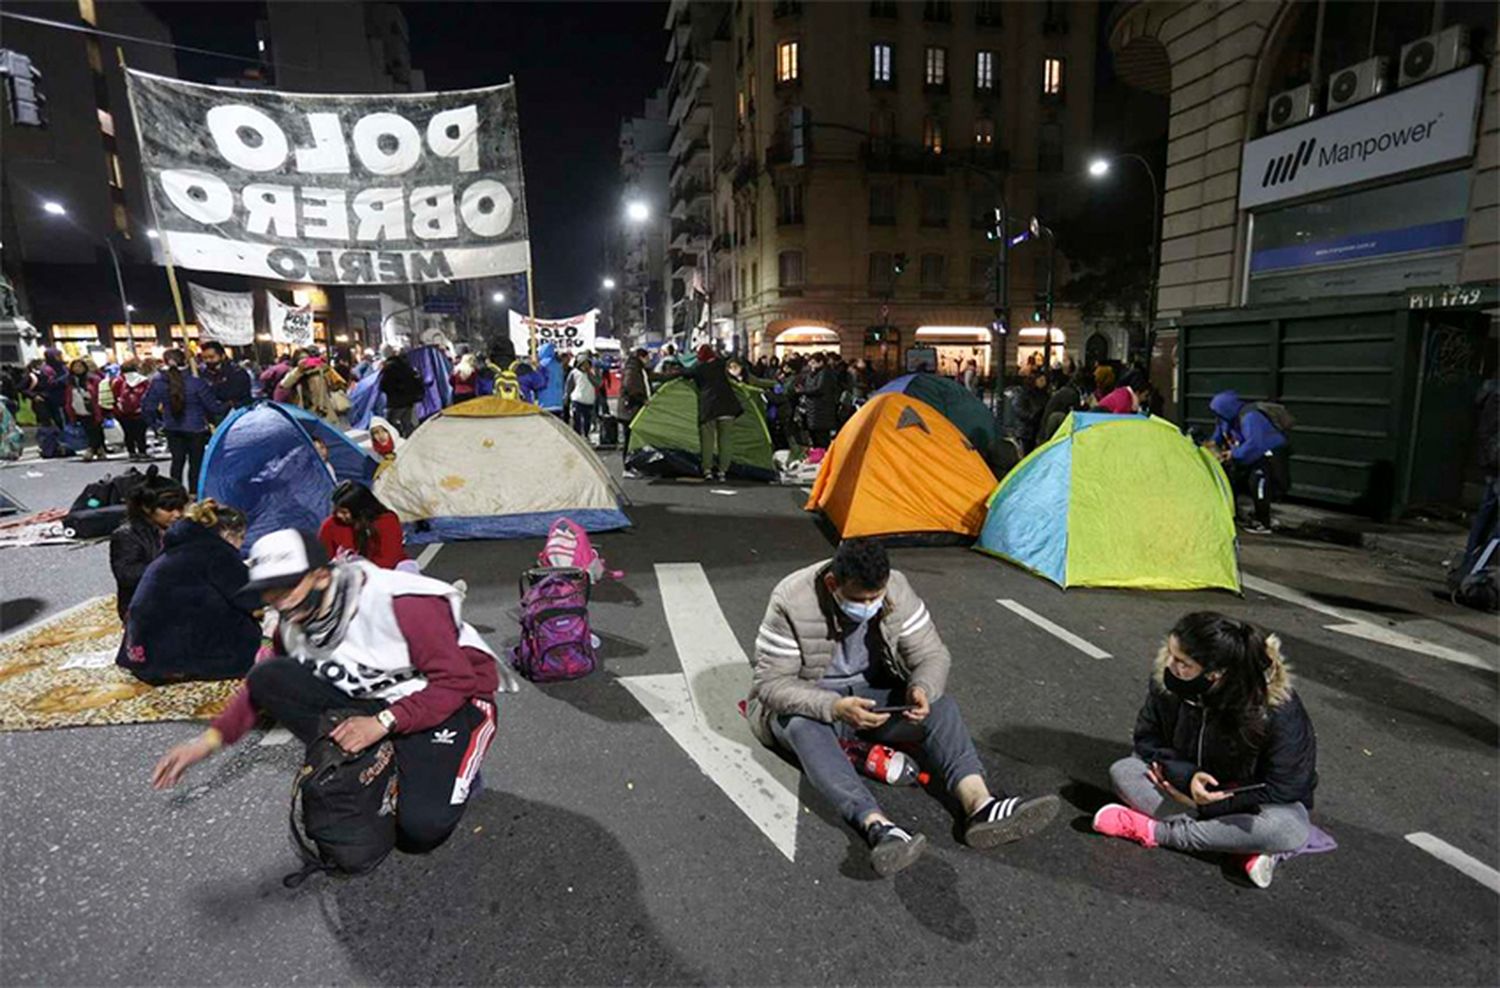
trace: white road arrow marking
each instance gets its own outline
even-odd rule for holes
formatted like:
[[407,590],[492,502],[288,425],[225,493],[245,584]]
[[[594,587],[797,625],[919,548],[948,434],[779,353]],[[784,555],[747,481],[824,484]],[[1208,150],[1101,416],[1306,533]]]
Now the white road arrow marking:
[[723,614],[706,574],[698,563],[655,565],[663,607],[683,672],[621,678],[621,682],[691,758],[789,860],[794,860],[799,802],[797,797],[798,771],[756,741],[737,705],[749,693],[750,663]]

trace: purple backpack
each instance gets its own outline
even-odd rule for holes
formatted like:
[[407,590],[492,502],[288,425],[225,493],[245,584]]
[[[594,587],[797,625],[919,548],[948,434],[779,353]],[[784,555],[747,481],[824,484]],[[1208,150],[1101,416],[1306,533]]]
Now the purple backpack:
[[547,682],[580,678],[594,671],[596,661],[588,614],[590,579],[585,570],[569,567],[547,567],[529,570],[521,578],[521,640],[510,651],[511,663],[521,675],[534,682]]

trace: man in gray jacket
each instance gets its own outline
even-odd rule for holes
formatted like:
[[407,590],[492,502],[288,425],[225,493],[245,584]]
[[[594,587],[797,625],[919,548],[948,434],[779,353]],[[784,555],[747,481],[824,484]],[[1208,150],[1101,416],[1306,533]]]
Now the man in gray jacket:
[[914,863],[926,845],[925,837],[896,826],[881,810],[840,745],[840,740],[919,745],[965,811],[963,839],[971,848],[989,848],[1033,834],[1046,826],[1060,809],[1056,795],[1025,798],[991,794],[971,738],[952,697],[943,694],[951,660],[924,604],[901,573],[891,571],[884,545],[870,538],[843,541],[833,558],[793,573],[776,586],[757,636],[752,685],[747,710],[753,733],[763,744],[793,753],[812,784],[870,844],[874,870],[884,878]]

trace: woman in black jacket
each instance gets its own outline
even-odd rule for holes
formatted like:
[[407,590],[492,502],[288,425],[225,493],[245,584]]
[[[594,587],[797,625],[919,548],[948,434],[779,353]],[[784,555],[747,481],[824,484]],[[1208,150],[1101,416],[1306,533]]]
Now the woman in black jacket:
[[189,502],[187,491],[179,484],[163,481],[149,481],[132,491],[126,500],[126,521],[112,533],[110,541],[110,564],[117,588],[117,614],[124,623],[132,598],[148,566],[161,553],[163,533],[180,518]]
[[1317,782],[1315,733],[1281,656],[1279,639],[1241,621],[1211,612],[1194,612],[1183,617],[1168,636],[1135,727],[1133,753],[1110,767],[1112,785],[1127,805],[1108,804],[1092,820],[1095,831],[1144,844],[1194,852],[1225,852],[1241,856],[1246,875],[1259,887],[1269,886],[1277,855],[1302,849],[1310,834],[1309,815]]
[[260,602],[242,594],[249,574],[240,556],[248,520],[243,512],[208,500],[191,505],[184,516],[167,531],[162,554],[149,566],[137,590],[128,615],[125,639],[117,662],[136,677],[154,685],[181,681],[233,679],[248,673],[261,639],[260,622],[253,616]]
[[815,354],[809,359],[807,376],[798,384],[798,393],[802,401],[807,425],[812,445],[819,448],[827,448],[834,430],[838,427],[839,399],[844,387],[839,372],[829,364],[825,356],[821,354]]

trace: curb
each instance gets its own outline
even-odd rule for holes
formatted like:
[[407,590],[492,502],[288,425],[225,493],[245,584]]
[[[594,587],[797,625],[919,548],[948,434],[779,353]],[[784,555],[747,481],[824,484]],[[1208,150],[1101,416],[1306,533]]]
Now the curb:
[[1448,534],[1363,531],[1356,527],[1313,520],[1307,520],[1283,528],[1282,533],[1296,539],[1331,543],[1399,556],[1416,562],[1446,570],[1456,561],[1463,551],[1465,536],[1461,533]]

